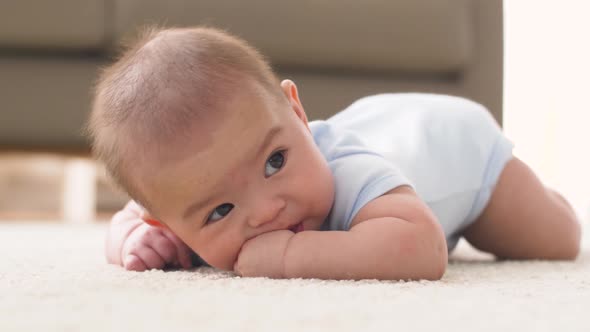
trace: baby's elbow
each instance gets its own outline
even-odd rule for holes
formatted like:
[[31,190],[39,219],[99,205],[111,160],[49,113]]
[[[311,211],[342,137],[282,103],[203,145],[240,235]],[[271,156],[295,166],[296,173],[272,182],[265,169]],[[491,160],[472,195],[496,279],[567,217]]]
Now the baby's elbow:
[[[405,279],[416,280],[429,280],[434,281],[442,279],[446,271],[448,263],[448,252],[446,239],[441,228],[435,218],[434,222],[430,221],[424,221],[415,225],[412,231],[399,238],[399,241],[396,250],[399,250],[399,255],[406,264],[405,271],[401,273]],[[393,269],[397,268],[399,273],[400,266],[392,266],[392,272],[395,273]]]
[[428,278],[425,279],[434,281],[442,279],[446,271],[446,270],[448,262],[446,251],[447,253],[446,247],[444,251],[446,253],[443,255],[441,254],[435,261],[432,266],[432,274],[427,277]]
[[448,249],[445,235],[436,217],[431,216],[432,220],[424,225],[425,238],[427,242],[426,245],[425,260],[429,262],[428,265],[427,274],[424,279],[431,280],[441,280],[445,273],[448,263]]
[[[446,271],[448,260],[448,253],[444,236],[442,239],[431,230],[423,229],[412,237],[408,237],[402,246],[403,257],[407,257],[403,259],[408,264],[405,271],[400,274],[404,275],[403,279],[416,280],[427,280],[436,281],[442,279]],[[396,273],[393,269],[392,265],[392,273]],[[400,273],[398,269],[397,273]]]
[[446,271],[447,266],[448,264],[447,251],[446,247],[442,250],[435,249],[437,250],[431,256],[431,260],[425,272],[423,279],[430,280],[434,281],[442,279]]

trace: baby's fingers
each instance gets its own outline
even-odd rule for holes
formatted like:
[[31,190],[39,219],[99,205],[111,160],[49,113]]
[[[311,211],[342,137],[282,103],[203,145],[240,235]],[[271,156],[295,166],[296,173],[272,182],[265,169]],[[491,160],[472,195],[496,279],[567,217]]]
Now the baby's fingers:
[[123,260],[123,264],[124,268],[128,270],[139,271],[143,271],[151,269],[162,269],[166,264],[163,258],[152,248],[143,246],[126,255],[126,256]]
[[153,240],[151,246],[163,259],[165,264],[169,266],[174,266],[178,265],[179,261],[179,255],[177,247],[175,243],[165,235],[164,231],[161,236]]
[[125,257],[123,262],[123,266],[126,270],[133,271],[137,271],[139,272],[144,271],[148,268],[147,267],[140,258],[132,254],[130,254]]
[[169,230],[163,230],[163,234],[173,243],[175,247],[177,260],[180,265],[181,266],[186,269],[190,269],[193,266],[191,257],[192,251],[184,242]]

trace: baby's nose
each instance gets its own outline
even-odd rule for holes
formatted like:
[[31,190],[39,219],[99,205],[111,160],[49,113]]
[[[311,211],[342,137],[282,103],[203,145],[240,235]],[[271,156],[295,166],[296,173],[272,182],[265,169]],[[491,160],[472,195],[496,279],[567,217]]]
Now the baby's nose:
[[253,204],[252,212],[249,219],[249,225],[254,228],[257,228],[278,218],[279,215],[286,205],[285,200],[280,198],[274,198],[270,199],[258,199],[254,205]]

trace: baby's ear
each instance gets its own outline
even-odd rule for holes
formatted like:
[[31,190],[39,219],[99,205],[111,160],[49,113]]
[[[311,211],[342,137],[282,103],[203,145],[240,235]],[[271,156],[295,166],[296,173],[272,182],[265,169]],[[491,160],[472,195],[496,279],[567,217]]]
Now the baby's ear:
[[281,82],[281,88],[283,92],[291,104],[296,103],[301,104],[296,84],[291,80],[287,79],[286,79]]
[[281,82],[281,87],[288,100],[291,107],[295,112],[300,119],[307,125],[308,120],[302,104],[300,99],[296,84],[292,80],[286,79]]

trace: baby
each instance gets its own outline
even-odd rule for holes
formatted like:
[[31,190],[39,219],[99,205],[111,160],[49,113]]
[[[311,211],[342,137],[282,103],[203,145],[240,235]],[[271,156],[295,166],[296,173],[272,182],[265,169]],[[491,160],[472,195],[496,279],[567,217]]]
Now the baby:
[[362,279],[441,279],[447,266],[448,254],[462,236],[475,247],[504,259],[575,259],[580,249],[581,227],[571,207],[557,192],[545,187],[524,163],[512,155],[512,145],[483,106],[463,98],[427,94],[385,94],[363,98],[328,120],[308,122],[295,82],[288,80],[279,81],[261,55],[244,41],[217,29],[199,28],[149,30],[117,62],[103,72],[98,82],[89,128],[95,154],[105,164],[110,175],[134,199],[112,218],[106,241],[106,260],[132,270],[173,267],[191,268],[197,256],[215,268],[233,271],[239,275],[283,278]]

